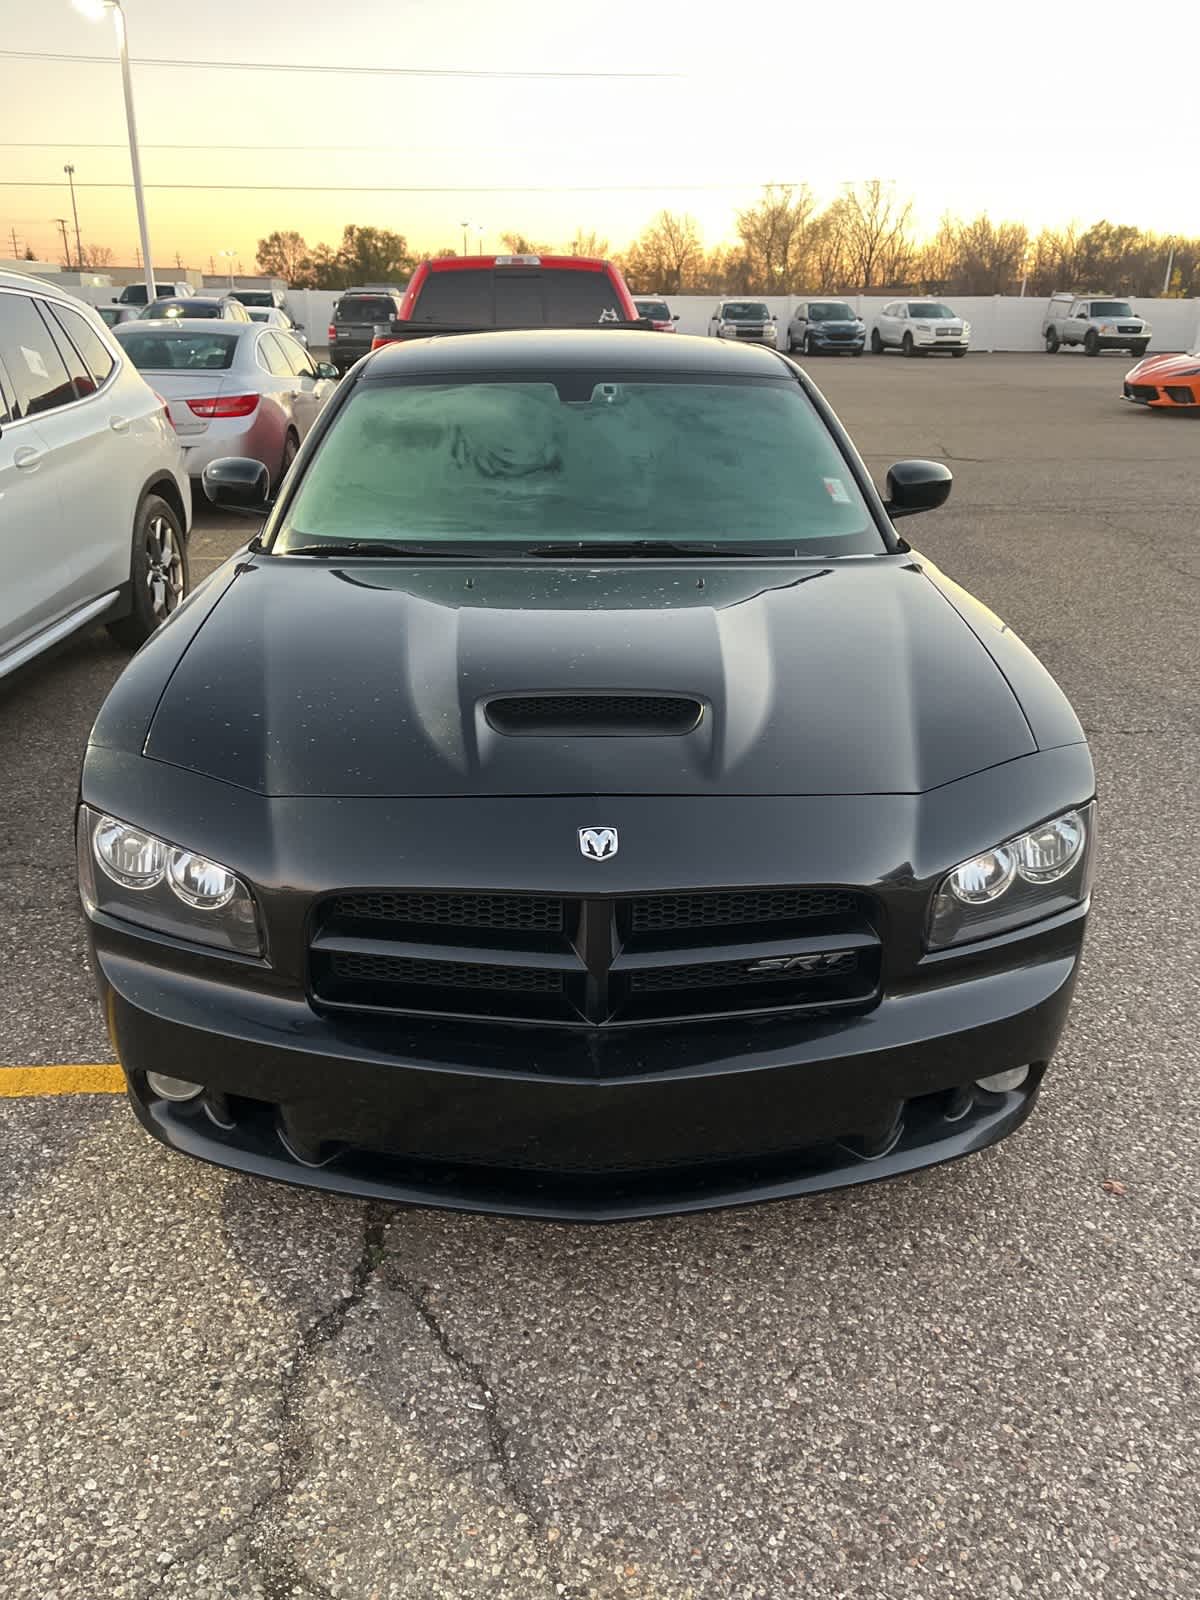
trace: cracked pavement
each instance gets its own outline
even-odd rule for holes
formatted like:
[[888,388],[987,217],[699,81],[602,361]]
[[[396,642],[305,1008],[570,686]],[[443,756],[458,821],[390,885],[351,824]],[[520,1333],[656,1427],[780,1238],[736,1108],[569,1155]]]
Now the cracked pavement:
[[[877,474],[904,455],[949,456],[959,479],[947,510],[909,526],[921,549],[1007,619],[1063,681],[1092,737],[1102,801],[1098,897],[1076,1009],[1035,1117],[1004,1145],[960,1163],[880,1186],[768,1207],[598,1229],[398,1210],[243,1179],[173,1157],[146,1138],[117,1098],[0,1100],[0,1587],[7,1600],[769,1600],[795,1593],[833,1597],[1179,1597],[1200,1593],[1198,1292],[1200,936],[1188,871],[1200,822],[1198,418],[1148,416],[1117,403],[1123,359],[1037,356],[918,362],[818,360],[811,365]],[[70,818],[79,755],[91,717],[124,659],[98,631],[0,685],[0,1059],[15,1064],[111,1058],[86,974],[74,897]],[[199,571],[238,544],[246,529],[202,513],[194,540]]]

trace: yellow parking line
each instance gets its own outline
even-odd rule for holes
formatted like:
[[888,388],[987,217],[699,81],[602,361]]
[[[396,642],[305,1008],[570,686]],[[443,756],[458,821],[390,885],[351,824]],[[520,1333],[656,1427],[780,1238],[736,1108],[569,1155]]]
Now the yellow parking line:
[[116,1064],[76,1064],[20,1067],[0,1065],[0,1098],[96,1093],[119,1093],[124,1091],[125,1081],[121,1067]]

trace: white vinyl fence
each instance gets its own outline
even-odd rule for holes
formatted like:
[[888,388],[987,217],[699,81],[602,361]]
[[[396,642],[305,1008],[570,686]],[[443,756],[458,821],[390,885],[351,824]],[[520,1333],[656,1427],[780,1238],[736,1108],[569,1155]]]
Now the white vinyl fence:
[[[1042,348],[1041,323],[1047,305],[1044,297],[960,297],[950,296],[945,299],[955,312],[970,320],[972,349],[988,352],[1036,351]],[[1152,352],[1191,350],[1200,347],[1200,301],[1194,300],[1131,299],[1134,311],[1152,325]],[[327,346],[327,332],[337,291],[288,290],[287,301],[291,316],[305,327],[311,347],[322,350]],[[706,335],[709,319],[718,301],[714,296],[668,296],[671,309],[679,314],[679,332]],[[871,327],[874,316],[896,296],[844,295]],[[768,296],[766,302],[779,319],[781,347],[791,312],[800,297]]]

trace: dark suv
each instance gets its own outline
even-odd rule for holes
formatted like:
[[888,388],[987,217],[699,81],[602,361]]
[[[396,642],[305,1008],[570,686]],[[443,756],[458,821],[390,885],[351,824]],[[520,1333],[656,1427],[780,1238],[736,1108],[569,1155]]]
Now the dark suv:
[[349,288],[334,304],[332,319],[327,330],[331,361],[343,375],[361,357],[371,350],[375,327],[389,324],[398,317],[405,291],[383,288]]

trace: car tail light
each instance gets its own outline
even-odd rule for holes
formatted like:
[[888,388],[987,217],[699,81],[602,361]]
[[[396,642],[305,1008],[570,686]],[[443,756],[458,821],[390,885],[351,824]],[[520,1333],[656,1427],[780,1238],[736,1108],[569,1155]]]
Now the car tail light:
[[152,391],[162,407],[163,413],[165,418],[174,431],[175,426],[168,402],[158,391]]
[[329,343],[335,342],[338,336],[336,326],[331,322],[328,327],[327,336]]
[[206,418],[230,418],[250,416],[258,406],[260,397],[257,393],[199,399],[193,399],[186,402],[190,410],[198,416]]
[[389,334],[375,334],[372,340],[371,349],[373,351],[379,349],[396,341],[395,337]]

